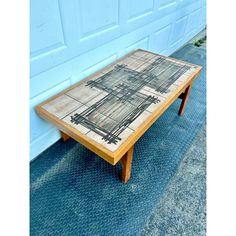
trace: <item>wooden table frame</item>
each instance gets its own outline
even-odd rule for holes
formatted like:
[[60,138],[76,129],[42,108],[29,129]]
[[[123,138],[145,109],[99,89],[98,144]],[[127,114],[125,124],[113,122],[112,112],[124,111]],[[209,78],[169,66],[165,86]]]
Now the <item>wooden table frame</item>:
[[[169,97],[144,121],[140,127],[136,130],[118,147],[116,151],[112,152],[96,142],[92,140],[82,133],[73,127],[65,123],[61,120],[45,110],[42,107],[44,104],[60,96],[66,92],[86,81],[89,80],[107,68],[117,63],[132,54],[134,52],[131,52],[113,63],[105,67],[94,74],[79,82],[67,89],[40,104],[36,108],[37,112],[46,120],[54,124],[61,132],[61,138],[65,141],[70,137],[77,141],[96,154],[101,157],[112,165],[116,165],[118,162],[122,162],[122,182],[127,183],[130,177],[131,170],[134,145],[136,142],[145,132],[164,112],[177,98],[183,99],[182,100],[178,114],[182,115],[184,111],[190,92],[194,79],[200,74],[202,67],[189,63],[188,64],[192,65],[197,66],[196,72],[189,77],[185,82],[169,95]],[[146,50],[139,49],[138,50],[144,51]]]

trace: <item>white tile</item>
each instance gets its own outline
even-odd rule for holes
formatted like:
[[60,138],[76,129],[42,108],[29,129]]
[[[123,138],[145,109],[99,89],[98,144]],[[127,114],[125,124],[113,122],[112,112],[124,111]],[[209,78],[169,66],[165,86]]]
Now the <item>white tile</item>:
[[157,92],[157,96],[160,97],[168,98],[171,92],[172,91],[168,90],[166,91],[168,92],[164,93]]
[[187,64],[184,62],[179,61],[178,59],[170,58],[167,57],[166,60],[171,62],[175,62],[173,63],[183,66]]
[[139,92],[145,95],[149,96],[153,96],[157,98],[158,96],[158,92],[155,91],[155,90],[148,87],[144,87],[146,88],[142,88]]
[[124,64],[129,65],[136,62],[137,60],[137,58],[129,57],[126,58],[119,62],[119,64]]
[[120,145],[127,140],[127,139],[134,131],[128,128],[127,128],[118,136],[122,139],[115,144],[111,143],[113,144],[108,144],[107,142],[103,140],[102,145],[109,150],[113,152],[117,150]]
[[148,56],[149,54],[151,58],[152,55],[154,54],[144,51],[140,50],[135,52],[130,56],[140,58],[144,57],[144,58]]
[[101,138],[103,137],[93,131],[90,131],[85,135],[90,138],[99,144],[102,144],[104,140]]
[[83,105],[79,102],[63,94],[55,99],[43,105],[42,107],[46,110],[54,115],[59,118],[61,118],[65,116],[69,113],[77,108],[82,106]]
[[185,75],[183,75],[177,79],[173,84],[178,86],[183,85],[184,81],[189,77]]
[[136,68],[136,71],[140,72],[147,68],[150,64],[148,63],[146,63]]
[[172,84],[168,89],[171,93],[172,92],[178,89],[179,85],[176,84]]
[[151,104],[146,110],[150,112],[154,112],[157,108],[161,106],[162,104],[166,99],[167,98],[161,97],[159,95],[158,99],[161,101],[155,104]]
[[190,76],[197,71],[196,70],[194,67],[192,67],[187,71],[186,70],[185,75]]
[[149,112],[145,111],[135,119],[129,126],[129,128],[135,131],[136,130],[140,127],[140,125],[152,114]]
[[145,91],[149,92],[154,95],[155,95],[156,91],[155,89],[147,86],[143,86],[145,87],[141,88]]
[[108,93],[106,92],[101,92],[99,95],[93,98],[89,101],[85,104],[90,107],[91,106],[105,97]]
[[[117,64],[113,64],[115,65],[110,66],[105,69],[102,70],[102,73],[105,74],[109,72],[114,69],[114,68]],[[120,61],[118,64],[121,64]]]
[[86,83],[84,83],[80,85],[67,92],[66,94],[80,102],[84,104],[85,104],[100,94],[102,91],[96,88],[91,88],[90,86],[86,86]]
[[84,134],[87,134],[90,130],[82,125],[80,124],[77,125],[73,123],[70,123],[70,125],[77,129],[79,131]]
[[93,131],[89,131],[86,135],[87,136],[93,140],[97,143],[102,145],[103,146],[107,149],[113,152],[130,136],[133,132],[134,131],[128,128],[127,128],[118,136],[122,139],[115,144],[113,143],[110,144],[102,138],[103,137]]
[[78,109],[74,111],[68,115],[64,118],[63,117],[63,121],[70,125],[71,126],[75,128],[84,134],[86,134],[89,130],[89,129],[79,124],[78,125],[71,122],[71,116],[72,116],[77,113],[79,114],[81,113],[88,108],[88,107],[84,105],[82,106]]

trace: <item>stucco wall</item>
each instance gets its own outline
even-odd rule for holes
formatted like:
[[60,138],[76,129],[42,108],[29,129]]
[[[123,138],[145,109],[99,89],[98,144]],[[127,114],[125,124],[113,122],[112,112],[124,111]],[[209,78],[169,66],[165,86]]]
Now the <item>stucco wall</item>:
[[60,138],[58,130],[52,125],[40,118],[34,110],[34,107],[39,103],[82,79],[127,53],[136,48],[142,48],[163,54],[168,55],[176,50],[204,28],[206,24],[206,0],[86,0],[31,0],[30,5],[30,65],[31,69],[30,88],[30,148],[31,152],[30,156],[31,160]]

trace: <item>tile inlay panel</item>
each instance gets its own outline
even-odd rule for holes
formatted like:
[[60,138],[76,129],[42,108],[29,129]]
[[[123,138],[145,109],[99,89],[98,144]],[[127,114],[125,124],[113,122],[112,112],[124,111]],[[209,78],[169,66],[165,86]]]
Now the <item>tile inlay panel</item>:
[[198,68],[197,66],[142,50],[138,50],[97,74],[89,80],[83,82],[43,105],[42,108],[59,119],[77,130],[105,148],[112,152],[116,151],[119,146],[157,109],[168,97],[171,93],[184,83],[185,80],[195,73]]

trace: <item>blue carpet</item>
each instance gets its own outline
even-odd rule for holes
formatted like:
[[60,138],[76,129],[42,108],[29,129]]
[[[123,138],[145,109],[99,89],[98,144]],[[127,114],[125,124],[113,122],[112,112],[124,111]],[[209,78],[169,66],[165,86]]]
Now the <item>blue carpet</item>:
[[31,235],[138,235],[144,226],[164,191],[169,181],[176,172],[180,163],[195,137],[205,122],[206,112],[205,63],[205,50],[189,44],[171,56],[204,66],[200,77],[195,81],[183,116],[179,118],[177,114],[181,100],[174,102],[171,106],[152,126],[140,139],[135,146],[131,180],[125,185],[120,182],[119,177],[121,166],[117,165],[113,167],[72,139],[65,143],[59,141],[32,162],[30,168],[31,175],[30,212]]

